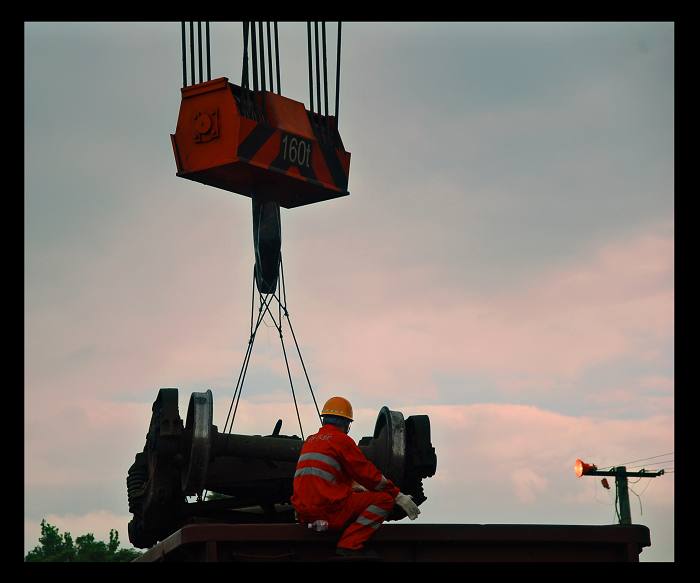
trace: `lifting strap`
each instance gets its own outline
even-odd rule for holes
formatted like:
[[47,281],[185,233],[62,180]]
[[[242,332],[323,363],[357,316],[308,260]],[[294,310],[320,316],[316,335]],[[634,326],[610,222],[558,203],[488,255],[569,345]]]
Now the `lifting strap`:
[[[277,293],[263,294],[258,292],[259,302],[258,315],[254,326],[253,323],[253,315],[255,311],[255,291],[256,287],[255,272],[253,276],[251,310],[251,328],[248,344],[224,427],[224,433],[231,433],[238,408],[253,347],[258,329],[265,316],[269,315],[279,334],[296,412],[302,437],[305,439],[285,345],[284,340],[282,314],[286,318],[307,382],[320,422],[321,420],[320,411],[315,396],[292,324],[287,307],[286,288],[282,261],[280,258],[280,275],[278,279],[278,286]],[[277,301],[279,310],[279,321],[274,315],[270,309],[271,300]]]

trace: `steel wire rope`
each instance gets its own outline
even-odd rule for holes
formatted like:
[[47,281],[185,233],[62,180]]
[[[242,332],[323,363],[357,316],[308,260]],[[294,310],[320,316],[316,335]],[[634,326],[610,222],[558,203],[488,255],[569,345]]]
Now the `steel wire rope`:
[[[224,426],[223,434],[229,433],[233,430],[233,425],[240,400],[244,381],[251,355],[255,337],[262,318],[262,301],[260,308],[258,318],[255,329],[253,331],[252,318],[254,310],[255,288],[255,268],[254,266],[252,284],[253,288],[251,310],[251,335],[249,339],[246,354],[244,358],[244,362],[241,368],[234,393]],[[235,403],[235,408],[233,412],[233,417],[231,417],[231,424],[228,428],[229,417],[231,416],[231,410]],[[203,496],[205,500],[208,490],[205,490]],[[201,500],[200,496],[198,494],[198,500]],[[235,397],[238,393],[238,398]]]
[[254,119],[252,100],[250,89],[249,56],[248,48],[250,33],[250,21],[244,21],[243,24],[244,49],[243,60],[242,81],[241,83],[242,103],[244,115],[250,119]]
[[[236,402],[231,419],[231,424],[228,430],[228,434],[231,432],[239,404],[246,376],[255,337],[258,328],[262,319],[260,315],[254,331],[251,341],[249,341],[249,346],[244,368],[242,371],[242,377],[239,388],[237,389],[238,393],[237,400],[234,393],[234,398]],[[261,297],[261,309],[264,302],[266,305],[269,300],[269,294],[263,301],[262,294]],[[225,433],[226,431],[226,425],[225,427]]]
[[251,42],[252,60],[253,82],[253,87],[254,91],[258,91],[258,73],[257,50],[255,24],[254,20],[251,24]]
[[282,95],[281,94],[281,87],[280,78],[281,80],[279,57],[279,52],[278,29],[278,25],[277,21],[274,22],[275,40],[275,52],[276,64],[277,84],[278,94]]
[[206,46],[207,68],[207,80],[210,81],[211,79],[210,55],[210,35],[209,20],[206,23]]
[[[231,429],[232,429],[241,395],[254,342],[260,323],[264,321],[265,312],[263,312],[263,307],[271,316],[274,323],[274,317],[269,310],[268,306],[274,294],[266,294],[264,299],[260,293],[260,307],[257,321],[255,327],[250,336],[247,350],[237,384],[224,428],[224,433],[226,431],[234,399],[236,403],[231,421]],[[252,289],[253,297],[251,303],[251,328],[252,326],[252,315],[254,311],[254,306],[255,290],[257,275],[257,266],[255,263],[253,268]],[[236,393],[238,393],[238,397],[236,399]]]
[[198,35],[197,33],[198,51],[199,77],[199,83],[201,84],[203,81],[203,75],[202,52],[202,32],[201,21],[197,22]]
[[187,87],[187,76],[186,53],[186,26],[185,21],[181,21],[181,40],[182,56],[183,78],[183,87]]
[[[295,334],[293,328],[287,307],[286,292],[286,286],[284,278],[283,263],[280,258],[280,272],[281,276],[278,280],[278,289],[281,280],[282,296],[280,297],[276,294],[272,294],[274,298],[278,303],[280,311],[284,310],[284,314],[287,319],[297,351],[309,388],[320,422],[321,417],[314,391],[313,390],[305,363]],[[281,333],[281,326],[282,320],[280,315],[280,324],[278,325],[271,311],[266,306],[266,310],[272,319],[275,325]],[[282,301],[281,297],[285,298]]]
[[192,84],[195,84],[195,79],[196,69],[194,51],[194,21],[190,21],[190,60],[191,66],[190,68]]
[[[324,114],[326,118],[326,122],[325,126],[326,130],[329,130],[328,93],[327,64],[327,54],[326,31],[325,20],[322,23],[322,42],[323,50],[322,52],[323,58],[324,102]],[[331,132],[327,131],[327,135]]]
[[[224,433],[231,431],[240,399],[240,397],[247,372],[248,365],[259,326],[264,315],[263,310],[263,301],[261,303],[256,324],[250,335],[246,352],[234,393],[224,427]],[[234,401],[236,401],[236,405],[234,410],[230,428],[228,428],[228,424],[231,413],[231,409],[234,408]],[[254,300],[250,311],[254,313]],[[253,286],[255,286],[255,275],[253,278]],[[251,324],[252,322],[252,313],[251,315]],[[271,297],[267,301],[271,301]]]
[[[297,416],[299,422],[300,430],[302,434],[302,439],[304,439],[304,435],[297,402],[293,384],[293,381],[284,342],[281,321],[278,325],[277,321],[269,308],[269,304],[265,303],[265,312],[269,314],[279,334],[281,342],[287,371]],[[267,295],[272,295],[279,303],[279,300],[274,293]]]
[[310,111],[312,115],[312,121],[313,119],[314,108],[313,89],[313,62],[312,55],[311,32],[311,22],[307,20],[307,40],[309,75],[309,81],[310,103]]
[[258,31],[260,39],[259,50],[260,48],[260,69],[261,89],[264,93],[266,90],[266,81],[265,58],[265,42],[264,35],[263,22],[259,20],[258,25]]
[[319,44],[318,31],[318,21],[315,21],[314,24],[315,46],[316,68],[316,89],[318,117],[320,118],[321,112],[321,104],[320,81],[320,72],[319,53],[319,49],[318,42]]
[[[249,353],[252,348],[252,343],[254,342],[253,325],[254,302],[255,296],[255,267],[253,268],[252,291],[251,316],[251,325],[249,338],[246,352],[236,385],[233,396],[224,427],[224,433],[227,432],[228,423],[239,386],[241,377],[246,361],[249,357]],[[256,331],[260,320],[260,312],[259,310],[258,318],[258,322],[256,325]]]
[[274,93],[273,68],[272,57],[272,53],[271,30],[270,21],[267,21],[266,24],[267,34],[268,56],[269,82],[270,91]]
[[242,88],[249,89],[248,55],[248,46],[249,42],[248,38],[249,34],[249,27],[247,21],[243,21],[243,42],[244,46],[243,51],[243,58],[241,78],[241,84]]
[[290,369],[285,346],[283,338],[282,327],[282,323],[280,320],[280,324],[278,329],[286,366],[295,407],[296,412],[303,441],[305,438],[303,430],[298,406],[294,389],[293,382]]
[[339,110],[339,97],[340,75],[341,49],[341,23],[339,20],[338,24],[337,45],[337,58],[336,81],[336,94],[335,109],[336,125],[336,129],[338,128]]
[[290,330],[292,334],[299,357],[309,388],[320,422],[321,421],[321,417],[318,405],[308,374],[299,346],[298,342],[296,338],[287,307],[286,288],[284,276],[283,263],[282,259],[280,257],[280,268],[282,287],[284,298],[284,313],[289,325]]

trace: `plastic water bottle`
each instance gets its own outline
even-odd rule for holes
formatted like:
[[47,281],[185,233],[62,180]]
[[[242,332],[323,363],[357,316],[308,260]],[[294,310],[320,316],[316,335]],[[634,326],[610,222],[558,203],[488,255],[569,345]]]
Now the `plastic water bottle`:
[[319,532],[328,531],[328,521],[319,519],[312,522],[308,524],[308,528],[314,531]]

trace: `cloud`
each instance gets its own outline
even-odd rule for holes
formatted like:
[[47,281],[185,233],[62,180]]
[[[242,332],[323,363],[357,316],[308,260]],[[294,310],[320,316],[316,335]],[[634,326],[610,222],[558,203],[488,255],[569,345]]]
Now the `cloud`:
[[[601,486],[600,479],[589,477],[577,478],[574,474],[574,459],[580,458],[601,468],[674,450],[674,425],[672,416],[660,416],[634,420],[623,420],[564,415],[536,407],[507,404],[483,404],[463,406],[397,406],[405,415],[429,414],[432,437],[438,460],[436,476],[423,480],[424,491],[428,499],[421,508],[424,523],[511,524],[578,524],[603,525],[617,523],[613,496]],[[674,473],[636,483],[630,479],[630,500],[633,523],[647,525],[651,529],[653,549],[646,549],[644,560],[667,560],[669,546],[673,549]],[[641,496],[639,501],[632,490]]]
[[[622,362],[642,367],[639,379],[668,378],[661,373],[673,344],[673,239],[659,227],[633,237],[611,242],[594,249],[578,261],[553,269],[528,283],[486,295],[437,285],[441,274],[429,265],[399,266],[392,270],[358,259],[362,243],[348,259],[353,262],[352,286],[348,287],[339,278],[313,283],[319,264],[332,263],[332,255],[319,244],[311,260],[302,260],[288,282],[290,313],[308,372],[320,399],[328,393],[347,393],[360,405],[376,405],[376,394],[387,401],[408,396],[419,402],[435,402],[445,393],[438,377],[484,378],[502,396],[539,398],[582,390],[582,377],[597,367]],[[106,400],[115,395],[151,402],[160,386],[217,387],[232,394],[243,360],[249,324],[247,308],[241,307],[243,286],[229,275],[218,274],[223,256],[188,257],[198,253],[196,246],[180,255],[182,269],[172,275],[168,291],[134,281],[104,288],[100,282],[126,258],[136,258],[139,246],[123,248],[123,258],[104,260],[68,305],[39,304],[28,312],[28,397],[32,404],[52,394],[88,401],[96,391]],[[248,373],[247,390],[260,395],[289,386],[278,335],[266,320],[257,337]],[[286,348],[298,394],[309,395],[289,329],[285,322]],[[585,397],[601,404],[606,400],[601,388],[586,386]],[[478,401],[478,387],[463,387],[464,400]],[[202,286],[200,282],[218,278],[218,285]],[[609,393],[610,402],[620,402],[620,394]],[[311,283],[303,284],[300,274],[309,274]],[[317,242],[312,236],[301,247]],[[670,395],[651,395],[668,401]],[[224,289],[238,289],[231,297]],[[623,388],[606,386],[606,392]]]
[[519,500],[525,503],[531,503],[535,501],[536,495],[546,490],[547,484],[547,480],[543,478],[530,468],[521,468],[512,472],[510,477],[514,487],[515,493]]
[[355,391],[369,393],[429,395],[437,390],[432,379],[432,372],[486,375],[505,391],[559,391],[561,386],[569,386],[593,367],[629,358],[639,363],[658,363],[673,340],[673,239],[655,227],[651,232],[604,244],[576,262],[551,270],[526,284],[487,295],[470,294],[466,289],[445,289],[435,284],[442,278],[428,266],[397,268],[387,273],[357,261],[350,291],[331,283],[322,295],[312,289],[298,312],[308,313],[311,338],[322,336],[329,340],[316,347],[317,360],[324,364],[324,383],[338,378]]

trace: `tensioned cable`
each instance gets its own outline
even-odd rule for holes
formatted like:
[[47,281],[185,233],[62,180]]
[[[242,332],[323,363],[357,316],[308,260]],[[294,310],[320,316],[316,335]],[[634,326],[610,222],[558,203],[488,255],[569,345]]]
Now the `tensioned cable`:
[[[229,419],[235,402],[237,410],[237,396],[240,401],[240,394],[242,386],[241,380],[245,378],[246,373],[252,350],[252,345],[255,336],[251,335],[246,351],[241,369],[234,392],[230,407],[228,411],[223,433],[229,433],[232,429],[235,418],[235,411],[229,428]],[[256,328],[259,324],[260,320],[260,314],[256,326]]]
[[278,95],[279,93],[281,96],[280,71],[279,53],[278,30],[278,25],[277,21],[274,22],[275,40],[275,51],[276,65],[277,81],[277,85]]
[[248,50],[251,24],[249,21],[244,21],[243,24],[244,49],[241,88],[241,101],[243,108],[243,114],[250,119],[258,120],[255,114],[255,109],[253,105],[252,96],[250,91],[249,54]]
[[[292,378],[283,338],[282,327],[282,322],[281,319],[278,328],[279,334],[288,375],[294,403],[297,416],[299,424],[302,440],[305,441],[305,437],[303,431],[298,405],[295,394]],[[273,319],[274,322],[274,317],[270,314]]]
[[[238,379],[232,400],[224,427],[224,433],[231,431],[240,399],[245,378],[257,331],[264,316],[263,307],[263,303],[267,304],[272,299],[268,297],[265,302],[261,301],[258,317],[255,327],[252,331],[249,339],[247,349]],[[228,423],[231,413],[231,409],[234,408],[234,400],[236,403],[230,428],[228,428]],[[253,286],[255,286],[255,274],[253,277]],[[254,302],[251,310],[254,311]]]
[[[231,403],[226,420],[223,433],[231,433],[242,392],[243,384],[249,363],[256,332],[262,318],[262,302],[255,330],[252,329],[252,314],[254,310],[255,269],[254,267],[252,284],[253,288],[253,300],[251,308],[251,335],[244,360]],[[233,407],[235,401],[235,407],[230,427],[228,427],[229,418],[231,414],[231,410]],[[203,497],[198,496],[198,501],[206,498],[208,490],[205,490]],[[238,392],[238,398],[235,397]]]
[[[244,360],[224,428],[224,432],[230,432],[232,429],[241,395],[257,331],[266,314],[269,315],[279,333],[293,398],[302,436],[304,439],[303,427],[301,421],[288,359],[284,342],[281,315],[278,323],[270,309],[270,303],[273,298],[278,302],[280,313],[284,309],[284,314],[287,319],[297,351],[319,419],[322,420],[315,396],[292,324],[286,304],[286,285],[284,280],[283,265],[280,259],[280,278],[278,282],[278,291],[280,286],[284,301],[275,293],[269,294],[264,298],[260,293],[260,305],[258,317],[254,330],[252,323],[252,315],[254,311],[254,305],[255,267],[253,273],[253,291],[251,305],[251,335]],[[233,417],[229,416],[233,407]],[[229,429],[229,418],[231,418],[231,424]]]
[[313,117],[314,110],[313,87],[313,63],[312,56],[311,33],[311,25],[310,20],[307,24],[307,42],[308,54],[309,76],[310,107],[310,111]]
[[640,464],[632,466],[627,465],[626,467],[630,469],[641,468],[643,468],[651,466],[661,466],[665,464],[673,463],[674,462],[673,458],[668,460],[663,460],[659,461],[649,464]]
[[186,34],[185,21],[181,21],[181,38],[182,56],[183,78],[183,87],[187,87],[187,77],[186,54]]
[[[306,439],[304,437],[302,425],[299,412],[298,404],[296,398],[290,369],[283,337],[281,321],[279,324],[270,310],[268,304],[265,304],[265,310],[267,314],[269,314],[275,326],[279,333],[283,351],[287,371],[289,379],[296,412],[300,428],[302,435],[302,439]],[[280,302],[273,292],[272,296]],[[235,417],[235,410],[234,415]]]
[[252,59],[253,81],[253,87],[254,91],[258,91],[258,71],[256,37],[255,22],[251,22],[251,39]]
[[192,84],[195,84],[195,77],[196,69],[194,51],[194,22],[190,20],[190,61],[191,65],[190,69],[191,73]]
[[243,57],[243,63],[241,79],[241,86],[246,89],[249,89],[248,56],[248,46],[249,42],[248,38],[249,34],[249,24],[247,21],[243,21],[243,39],[244,44]]
[[[295,345],[319,419],[321,421],[321,416],[305,363],[294,331],[286,304],[286,286],[284,278],[283,263],[280,258],[280,276],[278,280],[278,291],[281,286],[283,300],[275,293],[270,294],[278,303],[280,311],[284,311]],[[286,365],[301,431],[303,436],[303,430],[298,409],[293,382],[286,352],[286,347],[284,343],[282,329],[282,320],[280,315],[279,323],[275,318],[269,307],[269,300],[263,305],[261,300],[260,311],[254,332],[251,337],[253,337],[264,317],[268,313],[280,335]],[[252,344],[249,340],[249,346],[252,351]],[[251,312],[255,310],[251,305]],[[251,327],[252,325],[252,312],[251,314]],[[245,378],[245,372],[243,372],[243,378]]]
[[[244,364],[239,375],[239,383],[236,389],[232,403],[229,409],[229,415],[230,415],[234,400],[236,401],[230,425],[227,430],[228,419],[227,415],[227,422],[224,427],[224,432],[231,432],[240,400],[245,379],[252,352],[253,342],[254,344],[255,335],[263,317],[262,312],[259,315],[253,335],[249,341],[248,350],[244,359]],[[269,297],[263,301],[261,298],[261,311],[262,309],[262,304],[269,301]],[[236,399],[236,390],[238,394]]]
[[[253,343],[251,342],[247,360],[238,392],[238,396],[231,421],[231,425],[229,429],[229,434],[232,429],[238,407],[242,393],[243,386],[245,381],[245,378],[252,353]],[[263,305],[266,308],[271,299],[268,294],[264,299],[261,293],[260,296],[261,311],[254,331],[254,335],[257,333],[257,330],[264,317],[264,312],[262,312]],[[253,340],[254,343],[254,336]]]
[[317,97],[317,105],[318,115],[320,118],[321,112],[321,106],[320,83],[320,72],[319,53],[319,49],[318,42],[319,44],[318,31],[318,21],[314,21],[315,37],[315,46],[316,68],[316,75]]
[[271,30],[270,21],[267,21],[266,24],[267,34],[268,56],[269,81],[270,91],[274,93],[273,68],[272,57],[272,53]]
[[328,91],[327,68],[327,58],[326,33],[325,20],[322,24],[322,40],[323,52],[322,50],[323,58],[323,68],[324,90],[324,115],[328,118]]
[[336,83],[336,97],[335,106],[336,128],[338,127],[339,105],[339,97],[340,75],[341,49],[341,23],[339,20],[338,24],[337,47],[337,60]]
[[203,83],[203,75],[202,52],[202,32],[201,21],[197,22],[198,33],[197,38],[198,36],[198,52],[199,74],[199,83]]
[[280,269],[282,285],[282,289],[284,294],[284,305],[283,307],[285,316],[287,319],[295,344],[309,388],[317,413],[320,421],[321,417],[319,409],[306,368],[291,322],[287,308],[286,289],[284,277],[283,264],[282,260],[280,258]]
[[209,23],[207,20],[206,25],[206,47],[207,69],[207,80],[210,81],[211,79],[210,55],[210,32]]
[[667,453],[649,457],[647,458],[642,458],[626,462],[612,466],[610,467],[621,466],[625,466],[629,464],[641,461],[663,457],[669,455],[673,455],[674,452],[669,452]]
[[259,49],[260,47],[260,67],[261,89],[263,92],[266,91],[266,82],[265,59],[265,42],[264,37],[263,22],[259,20],[258,25],[258,29],[260,40]]

